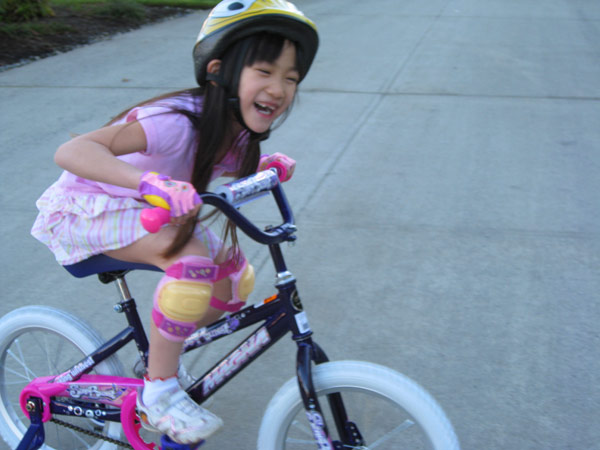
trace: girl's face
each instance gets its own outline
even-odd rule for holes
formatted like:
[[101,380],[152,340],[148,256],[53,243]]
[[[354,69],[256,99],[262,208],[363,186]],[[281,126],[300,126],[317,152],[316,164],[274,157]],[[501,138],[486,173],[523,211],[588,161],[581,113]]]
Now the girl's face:
[[245,66],[240,74],[239,90],[240,108],[242,116],[247,126],[256,133],[266,132],[277,118],[289,107],[295,95],[299,78],[299,73],[296,67],[296,52],[295,45],[289,41],[285,41],[281,54],[274,62],[258,61],[249,66]]

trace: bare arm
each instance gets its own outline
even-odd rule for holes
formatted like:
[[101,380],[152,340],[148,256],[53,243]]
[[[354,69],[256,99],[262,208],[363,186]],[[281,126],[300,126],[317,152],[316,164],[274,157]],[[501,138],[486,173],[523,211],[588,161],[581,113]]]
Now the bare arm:
[[83,178],[133,189],[137,189],[143,171],[127,163],[116,158],[116,156],[145,150],[147,143],[145,134],[141,125],[137,122],[106,127],[77,137],[59,147],[54,158],[56,164],[74,174]]

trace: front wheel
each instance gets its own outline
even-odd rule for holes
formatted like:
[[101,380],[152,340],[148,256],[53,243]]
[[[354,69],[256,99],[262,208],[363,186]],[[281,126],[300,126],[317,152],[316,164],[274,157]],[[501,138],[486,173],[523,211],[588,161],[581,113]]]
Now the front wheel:
[[[370,363],[355,361],[339,361],[317,365],[313,370],[313,380],[326,423],[333,441],[342,442],[345,431],[338,432],[335,420],[328,405],[327,396],[336,393],[341,394],[349,421],[356,425],[363,439],[363,444],[346,444],[338,448],[392,450],[405,449],[459,449],[458,440],[447,417],[435,400],[422,388],[405,376],[388,368]],[[315,425],[309,422],[300,396],[297,378],[292,378],[280,389],[269,403],[261,424],[257,449],[262,450],[279,450],[324,449],[335,448],[326,443],[317,444],[311,429]]]
[[[13,311],[0,319],[0,434],[12,449],[17,447],[29,425],[29,419],[23,414],[19,405],[19,395],[23,388],[34,378],[59,374],[67,370],[101,345],[103,341],[90,325],[75,316],[57,309],[43,306],[28,306]],[[76,450],[83,449],[106,450],[116,450],[116,445],[98,438],[97,436],[120,438],[121,427],[119,423],[109,423],[94,419],[79,418],[75,417],[72,421],[65,416],[59,416],[62,421],[84,429],[83,433],[52,422],[45,422],[44,427],[46,438],[42,449],[51,450]],[[122,369],[117,359],[113,356],[97,366],[92,373],[108,375],[122,375]]]

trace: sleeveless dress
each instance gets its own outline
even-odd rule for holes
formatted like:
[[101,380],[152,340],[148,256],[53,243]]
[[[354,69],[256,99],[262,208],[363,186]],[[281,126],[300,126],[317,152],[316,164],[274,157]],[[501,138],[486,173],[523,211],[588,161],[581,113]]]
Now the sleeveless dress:
[[[141,226],[140,215],[143,209],[149,207],[137,191],[81,178],[65,170],[60,178],[45,191],[36,203],[39,212],[31,231],[32,235],[46,245],[54,254],[57,261],[62,265],[74,264],[97,254],[127,246],[149,233]],[[202,101],[187,94],[134,108],[115,124],[139,120],[147,139],[147,148],[142,152],[124,155],[119,158],[143,170],[151,170],[170,176],[174,179],[190,182],[197,145],[196,133],[187,117],[174,112],[173,108],[202,112]],[[236,139],[224,158],[214,168],[211,181],[227,172],[237,172],[248,143],[248,131],[243,131]],[[200,223],[196,227],[196,237],[206,245],[212,258],[216,257],[223,244],[217,235]]]

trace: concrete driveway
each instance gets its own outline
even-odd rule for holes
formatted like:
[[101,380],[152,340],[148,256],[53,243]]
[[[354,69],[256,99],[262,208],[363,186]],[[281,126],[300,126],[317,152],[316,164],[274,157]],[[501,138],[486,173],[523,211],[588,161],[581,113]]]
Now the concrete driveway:
[[[295,273],[316,338],[333,359],[363,359],[388,365],[418,381],[436,397],[452,420],[464,449],[512,450],[597,449],[600,441],[600,235],[598,229],[600,212],[600,3],[583,0],[462,0],[398,1],[298,0],[298,6],[318,24],[323,45],[291,116],[264,146],[265,151],[284,151],[299,160],[295,177],[286,187],[300,227],[298,244],[285,250],[291,270]],[[0,315],[24,304],[46,304],[68,309],[94,322],[106,338],[121,324],[112,311],[116,291],[93,278],[76,281],[54,262],[51,253],[28,234],[36,214],[34,201],[61,173],[51,160],[56,147],[74,134],[97,128],[122,109],[159,93],[193,86],[191,48],[206,12],[197,12],[0,73],[0,199],[3,206]],[[257,426],[268,399],[294,371],[294,346],[286,341],[220,393],[212,408],[229,426],[206,449],[254,449]],[[257,298],[270,296],[273,273],[266,251],[248,242],[246,251],[258,268]],[[158,273],[133,273],[129,284],[146,318]],[[271,223],[271,212],[256,204],[247,210],[261,223]],[[121,359],[128,368],[134,358],[133,349],[126,349]]]

